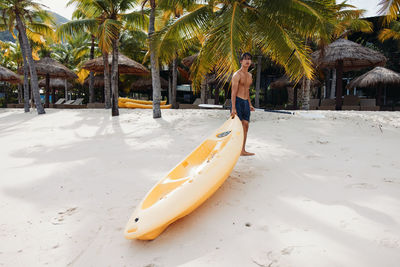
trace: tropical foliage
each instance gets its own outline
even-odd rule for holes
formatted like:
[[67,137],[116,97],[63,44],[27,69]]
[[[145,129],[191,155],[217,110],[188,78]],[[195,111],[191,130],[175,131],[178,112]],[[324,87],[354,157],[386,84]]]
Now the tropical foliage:
[[[78,74],[80,84],[89,74],[89,102],[95,101],[93,88],[94,74],[80,68],[83,62],[94,57],[103,56],[105,86],[104,91],[106,108],[112,108],[112,116],[118,115],[119,78],[118,73],[118,55],[120,51],[132,58],[150,66],[152,74],[154,107],[153,118],[162,117],[159,107],[160,93],[160,68],[168,65],[172,73],[172,87],[176,89],[178,60],[190,55],[198,54],[190,72],[194,88],[199,89],[207,74],[216,73],[219,80],[229,82],[232,73],[239,68],[239,54],[249,51],[279,65],[293,81],[299,81],[304,77],[303,82],[314,78],[315,74],[310,55],[313,49],[322,48],[337,38],[344,38],[356,31],[370,32],[374,29],[368,21],[361,19],[364,11],[357,9],[346,2],[338,3],[333,0],[255,0],[251,1],[225,0],[203,1],[187,0],[69,0],[68,5],[75,5],[74,19],[59,26],[55,34],[53,16],[42,10],[43,6],[31,0],[3,0],[0,4],[0,30],[7,30],[12,33],[18,33],[15,38],[21,46],[7,43],[2,44],[4,54],[0,58],[4,65],[6,56],[12,63],[9,67],[15,69],[20,66],[33,66],[33,60],[49,55]],[[381,40],[400,38],[398,21],[392,21],[390,29],[384,30],[381,34]],[[382,0],[382,10],[387,10],[390,18],[398,13],[400,1],[395,0]],[[33,67],[26,70],[33,69],[30,79],[35,92],[39,92]],[[109,70],[108,54],[112,54],[111,70]]]

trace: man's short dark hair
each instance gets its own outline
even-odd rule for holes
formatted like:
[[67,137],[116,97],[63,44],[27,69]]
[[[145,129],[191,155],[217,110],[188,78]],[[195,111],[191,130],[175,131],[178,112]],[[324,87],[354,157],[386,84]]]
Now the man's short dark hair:
[[246,52],[242,54],[240,58],[240,62],[241,61],[245,59],[249,59],[252,60],[252,55],[250,53]]

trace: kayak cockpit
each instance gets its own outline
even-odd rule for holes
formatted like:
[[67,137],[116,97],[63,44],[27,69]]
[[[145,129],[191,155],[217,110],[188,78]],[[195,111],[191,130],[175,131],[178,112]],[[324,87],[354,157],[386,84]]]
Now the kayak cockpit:
[[231,136],[230,133],[221,137],[214,139],[208,139],[205,141],[196,149],[183,161],[170,172],[164,179],[159,182],[147,196],[142,205],[142,209],[146,209],[150,207],[170,193],[202,171],[218,152],[222,150],[228,142]]

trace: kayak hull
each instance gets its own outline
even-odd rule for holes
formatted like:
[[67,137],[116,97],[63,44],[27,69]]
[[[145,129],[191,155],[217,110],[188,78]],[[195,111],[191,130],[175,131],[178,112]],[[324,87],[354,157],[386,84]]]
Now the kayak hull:
[[234,119],[230,119],[225,123],[190,154],[174,168],[150,190],[132,215],[127,224],[123,235],[128,239],[152,240],[162,233],[171,223],[189,214],[210,197],[224,182],[228,178],[238,159],[242,148],[243,140],[243,128],[241,123],[236,115]]
[[[152,105],[153,103],[153,101],[139,100],[135,99],[125,98],[119,97],[118,101],[120,102],[118,103],[134,103],[148,105]],[[168,102],[164,100],[165,101],[160,101],[160,105],[164,105]]]
[[[135,103],[128,102],[124,103],[119,103],[119,107],[122,108],[140,109],[151,109],[154,107],[151,105],[141,104]],[[172,105],[171,104],[169,105],[160,105],[160,109],[171,109]]]

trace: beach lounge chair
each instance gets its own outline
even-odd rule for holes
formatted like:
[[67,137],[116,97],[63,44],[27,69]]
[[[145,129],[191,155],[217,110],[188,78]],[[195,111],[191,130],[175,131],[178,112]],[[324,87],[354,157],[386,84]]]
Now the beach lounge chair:
[[196,98],[194,102],[193,101],[193,105],[197,105],[196,106],[200,104],[201,104],[201,98]]
[[70,104],[74,103],[75,100],[69,100],[64,103],[66,105],[72,105]]
[[65,98],[60,98],[55,104],[57,105],[62,104],[65,102]]
[[342,111],[343,110],[360,110],[360,99],[357,97],[359,96],[349,95],[345,95],[343,99]]
[[83,98],[79,98],[75,100],[72,104],[73,105],[82,105],[84,99]]
[[380,107],[378,106],[376,106],[376,99],[360,99],[360,110],[363,111],[379,111],[380,109]]
[[317,110],[319,106],[320,99],[310,99],[309,104],[309,109],[312,110]]
[[323,99],[322,98],[321,103],[318,109],[321,110],[335,110],[336,108],[336,104],[335,99]]

